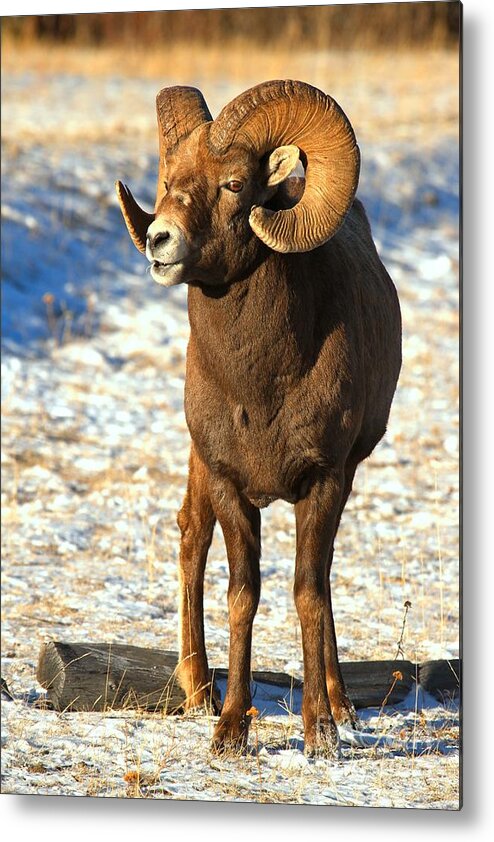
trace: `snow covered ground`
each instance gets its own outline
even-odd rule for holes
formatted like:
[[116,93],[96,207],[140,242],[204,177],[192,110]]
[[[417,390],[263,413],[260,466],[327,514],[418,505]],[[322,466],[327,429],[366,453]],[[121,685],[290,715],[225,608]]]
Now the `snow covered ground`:
[[[176,649],[177,533],[175,518],[186,484],[188,436],[182,409],[185,352],[188,334],[185,288],[166,290],[154,284],[125,230],[112,188],[116,177],[128,182],[144,206],[152,206],[156,173],[153,100],[163,81],[20,74],[3,76],[2,233],[3,308],[2,529],[3,558],[2,671],[15,700],[2,702],[3,792],[104,795],[457,809],[459,801],[459,709],[456,700],[440,703],[415,690],[399,708],[360,712],[367,738],[359,745],[344,741],[340,763],[305,759],[297,699],[289,711],[253,701],[265,714],[253,725],[248,755],[233,759],[214,759],[207,750],[214,722],[206,716],[162,717],[128,712],[60,714],[44,709],[34,673],[42,640],[114,641]],[[363,166],[359,194],[367,207],[379,250],[399,290],[404,320],[404,363],[387,436],[359,471],[339,532],[334,567],[334,610],[342,660],[393,658],[400,636],[405,600],[411,601],[402,649],[411,661],[459,656],[458,465],[458,142],[450,118],[455,91],[436,87],[432,131],[387,131],[385,140],[366,130],[360,138]],[[302,676],[300,633],[292,598],[294,526],[291,508],[280,501],[263,512],[262,596],[254,629],[253,669],[281,669]],[[227,563],[220,535],[215,535],[207,569],[205,607],[207,640],[211,666],[225,666],[227,659]],[[203,88],[214,114],[237,91],[219,83]],[[376,115],[392,113],[393,102],[383,97]]]

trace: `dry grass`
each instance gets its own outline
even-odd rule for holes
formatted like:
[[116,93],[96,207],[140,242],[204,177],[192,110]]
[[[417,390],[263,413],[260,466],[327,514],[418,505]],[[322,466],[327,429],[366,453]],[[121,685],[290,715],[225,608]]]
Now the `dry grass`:
[[[251,44],[240,38],[230,41],[227,51],[217,45],[202,44],[200,49],[191,50],[189,44],[173,43],[164,50],[136,46],[95,48],[76,45],[47,47],[35,43],[23,45],[4,36],[2,54],[2,75],[32,73],[41,92],[54,74],[80,74],[87,77],[117,76],[130,79],[156,79],[157,90],[163,84],[188,84],[202,86],[214,114],[225,103],[208,96],[208,86],[215,87],[218,79],[223,79],[240,91],[247,86],[271,78],[298,78],[329,92],[338,100],[344,103],[359,136],[364,140],[393,136],[412,137],[437,129],[438,119],[443,133],[457,135],[459,106],[459,53],[453,49],[410,50],[371,50],[285,49],[281,45],[268,50]],[[117,114],[115,122],[107,124],[109,136],[134,130],[133,125]],[[98,140],[105,128],[93,126],[88,138]],[[155,135],[154,120],[148,119],[149,135]],[[140,112],[140,102],[135,102],[131,108]],[[383,107],[383,99],[391,103],[391,107]]]
[[[443,81],[442,69],[446,56],[453,62],[458,55],[456,49],[432,46],[424,51],[405,46],[398,51],[392,48],[328,48],[323,44],[314,46],[302,43],[288,47],[278,43],[267,48],[237,36],[229,40],[228,49],[217,43],[202,43],[192,50],[189,43],[180,41],[168,44],[166,50],[140,43],[101,47],[77,44],[45,44],[37,42],[19,42],[5,35],[2,39],[2,71],[13,75],[30,71],[42,77],[57,73],[80,74],[90,77],[115,76],[141,79],[178,77],[188,84],[198,79],[242,81],[250,75],[268,78],[277,76],[283,68],[290,67],[295,71],[309,71],[317,80],[334,70],[334,76],[351,76],[355,84],[369,83],[369,79],[383,80],[387,86],[401,80],[420,84],[424,77],[432,77],[439,88]],[[394,71],[392,75],[381,75],[386,66]]]
[[[258,720],[254,717],[250,735],[250,749],[246,752],[231,752],[218,758],[210,754],[208,746],[217,719],[203,712],[200,718],[202,725],[201,736],[195,747],[196,757],[204,754],[204,764],[200,774],[196,768],[198,791],[214,782],[215,799],[254,801],[258,803],[294,804],[307,802],[307,789],[311,775],[309,767],[295,763],[282,768],[284,788],[279,786],[280,770],[269,766],[269,757],[290,748],[294,740],[301,740],[300,718],[289,713],[285,722]],[[183,762],[185,731],[199,720],[197,714],[189,713],[179,718],[169,717],[161,718],[161,730],[155,729],[151,755],[144,758],[138,741],[132,740],[132,728],[156,725],[158,719],[144,710],[113,711],[109,708],[104,715],[88,715],[87,720],[95,728],[100,728],[106,717],[118,721],[128,737],[118,764],[121,771],[110,777],[95,774],[94,765],[99,760],[97,742],[86,744],[85,760],[74,759],[70,772],[75,784],[85,784],[87,795],[135,798],[176,798],[181,796],[167,787],[167,780],[174,783],[174,769]],[[414,795],[409,796],[409,807],[416,800],[422,807],[426,798],[436,802],[453,803],[458,800],[457,757],[443,758],[432,774],[423,767],[422,758],[414,753],[400,755],[387,748],[365,750],[353,749],[347,755],[347,763],[354,761],[365,766],[370,786],[374,789],[375,804],[383,801],[388,806],[401,806],[403,781],[412,778]],[[436,728],[428,722],[424,713],[417,712],[414,720],[399,732],[399,739],[413,741],[433,737],[454,744],[458,741],[458,722],[455,713]],[[339,788],[339,777],[328,764],[325,769],[326,786],[331,789],[340,805],[354,804]],[[25,769],[35,775],[54,771],[48,759],[30,763]],[[64,733],[71,734],[70,717],[63,713],[53,734],[57,737]],[[377,729],[381,735],[391,734],[393,728],[392,716]]]

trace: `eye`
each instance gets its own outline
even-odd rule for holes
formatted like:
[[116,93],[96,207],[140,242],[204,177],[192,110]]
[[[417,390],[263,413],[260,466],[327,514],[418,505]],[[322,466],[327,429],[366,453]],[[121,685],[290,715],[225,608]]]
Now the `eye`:
[[242,182],[238,180],[230,180],[226,185],[227,189],[231,191],[232,192],[236,193],[240,192],[243,188],[243,182]]

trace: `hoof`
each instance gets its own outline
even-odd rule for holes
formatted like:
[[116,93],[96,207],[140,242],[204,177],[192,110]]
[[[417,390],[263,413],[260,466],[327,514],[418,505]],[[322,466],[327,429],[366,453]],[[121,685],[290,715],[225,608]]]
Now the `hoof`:
[[331,706],[333,718],[337,725],[343,725],[358,731],[359,725],[359,720],[354,705],[346,695],[339,703],[332,703]]
[[222,706],[220,696],[217,690],[214,686],[209,685],[196,692],[192,695],[186,698],[182,709],[187,712],[194,710],[202,709],[209,715],[220,715]]
[[247,746],[249,722],[249,717],[244,715],[241,717],[227,716],[221,717],[215,729],[211,745],[211,749],[214,754],[218,756],[237,755],[244,753]]
[[308,758],[321,758],[334,761],[341,760],[341,752],[339,736],[335,723],[329,719],[324,721],[319,721],[315,727],[311,730],[313,732],[305,737],[305,753]]

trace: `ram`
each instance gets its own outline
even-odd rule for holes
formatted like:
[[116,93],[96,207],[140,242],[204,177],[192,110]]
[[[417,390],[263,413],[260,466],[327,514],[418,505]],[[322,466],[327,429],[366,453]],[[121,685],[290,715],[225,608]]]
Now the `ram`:
[[[260,593],[260,509],[278,498],[294,505],[296,532],[294,598],[301,626],[304,669],[302,712],[306,753],[335,757],[338,752],[337,723],[356,725],[356,714],[345,690],[339,665],[331,599],[330,575],[336,531],[359,463],[368,456],[384,434],[401,364],[401,320],[396,290],[377,253],[363,206],[355,197],[361,157],[351,125],[334,98],[305,83],[285,80],[261,83],[235,98],[213,121],[201,92],[189,87],[166,87],[157,96],[160,154],[155,213],[145,213],[122,182],[116,182],[120,204],[132,241],[151,263],[151,276],[164,287],[187,283],[190,332],[186,363],[185,412],[192,442],[186,495],[177,519],[181,532],[180,565],[180,676],[189,707],[207,704],[214,697],[204,645],[203,588],[206,559],[216,520],[223,531],[229,566],[228,600],[230,635],[228,685],[211,746],[216,753],[245,748],[249,725],[252,628]],[[306,179],[292,177],[301,162]]]

